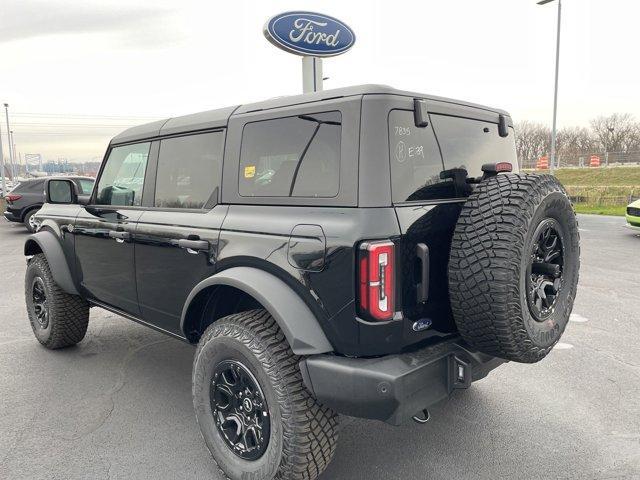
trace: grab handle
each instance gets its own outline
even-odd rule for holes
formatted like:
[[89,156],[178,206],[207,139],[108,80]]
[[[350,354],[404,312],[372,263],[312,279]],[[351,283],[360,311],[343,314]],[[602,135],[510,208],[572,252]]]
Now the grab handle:
[[427,245],[423,243],[416,244],[416,255],[420,261],[421,265],[420,274],[420,282],[416,285],[417,293],[416,295],[418,303],[423,303],[428,300],[429,290],[429,249]]

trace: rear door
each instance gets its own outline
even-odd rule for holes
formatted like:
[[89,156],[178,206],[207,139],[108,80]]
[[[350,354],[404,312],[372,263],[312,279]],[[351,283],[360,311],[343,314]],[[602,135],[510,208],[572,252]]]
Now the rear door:
[[152,198],[149,208],[142,214],[136,232],[135,257],[137,287],[142,319],[161,329],[182,336],[179,326],[182,309],[187,297],[196,284],[214,273],[220,228],[229,207],[218,205],[225,131],[217,130],[202,133],[174,136],[159,140],[159,154],[153,177]]

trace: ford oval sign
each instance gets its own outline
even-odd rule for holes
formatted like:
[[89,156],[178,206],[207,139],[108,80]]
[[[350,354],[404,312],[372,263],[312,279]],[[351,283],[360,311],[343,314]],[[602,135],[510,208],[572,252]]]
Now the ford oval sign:
[[283,13],[273,17],[265,24],[264,33],[267,39],[276,46],[288,52],[305,56],[325,57],[339,55],[350,49],[355,44],[355,34],[346,24],[332,17],[312,12],[297,11]]

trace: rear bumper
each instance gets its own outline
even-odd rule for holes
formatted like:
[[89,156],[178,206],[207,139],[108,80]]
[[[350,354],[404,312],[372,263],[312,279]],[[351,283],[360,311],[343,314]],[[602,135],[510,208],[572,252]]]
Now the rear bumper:
[[458,336],[414,352],[367,359],[339,357],[327,354],[309,356],[299,364],[307,387],[320,402],[345,415],[380,420],[395,425],[403,424],[424,409],[448,397],[454,389],[468,388],[472,382],[485,377],[489,372],[506,361],[471,350]]
[[7,209],[7,210],[3,212],[4,217],[9,221],[16,222],[21,222],[19,215],[18,215],[13,211],[9,209]]

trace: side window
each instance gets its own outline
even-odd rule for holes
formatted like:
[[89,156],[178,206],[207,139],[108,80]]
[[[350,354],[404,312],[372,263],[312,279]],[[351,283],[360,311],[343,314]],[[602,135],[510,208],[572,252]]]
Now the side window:
[[303,115],[249,123],[244,127],[242,140],[239,177],[239,192],[241,196],[282,197],[335,197],[339,191],[339,182],[341,139],[341,114],[337,111],[323,113]]
[[442,160],[434,133],[431,126],[416,128],[413,111],[392,110],[389,115],[389,134],[392,198],[393,202],[420,200],[438,199],[451,197],[454,192],[450,181],[442,181],[439,176],[443,168]]
[[144,178],[149,154],[150,142],[115,147],[111,151],[98,183],[96,203],[100,205],[135,206],[141,205]]
[[94,182],[93,180],[83,179],[79,179],[78,181],[80,188],[81,192],[79,193],[84,194],[91,194],[92,190],[93,190]]
[[156,181],[155,202],[155,207],[174,208],[203,208],[212,195],[217,192],[220,184],[224,139],[223,131],[170,138],[161,140]]
[[[24,185],[23,189],[27,191],[38,192],[44,191],[44,182],[42,181],[36,180],[38,181],[25,182]],[[15,187],[14,190],[17,190],[18,187]]]

